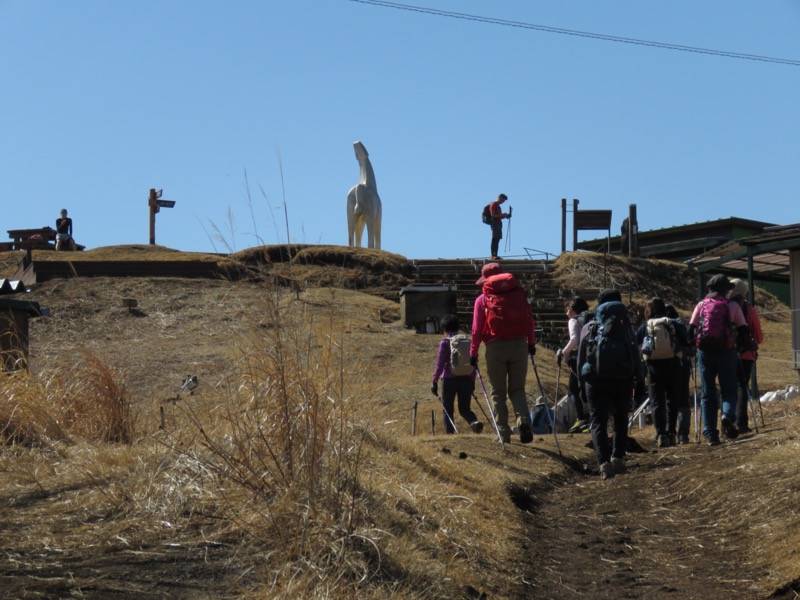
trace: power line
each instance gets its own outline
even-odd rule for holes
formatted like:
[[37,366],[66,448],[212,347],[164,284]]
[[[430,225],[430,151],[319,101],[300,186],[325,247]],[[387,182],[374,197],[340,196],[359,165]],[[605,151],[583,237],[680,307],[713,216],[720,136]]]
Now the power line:
[[759,55],[726,51],[667,43],[573,30],[469,14],[435,9],[381,0],[349,0],[354,2],[432,15],[504,26],[593,39],[672,50],[725,57],[737,59],[782,64],[792,66],[800,66],[800,60],[795,60]]

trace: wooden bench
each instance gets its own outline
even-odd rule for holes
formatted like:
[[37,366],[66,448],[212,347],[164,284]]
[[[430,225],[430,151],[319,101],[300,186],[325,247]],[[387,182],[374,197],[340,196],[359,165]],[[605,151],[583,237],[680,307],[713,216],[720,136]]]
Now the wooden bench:
[[[31,250],[35,249],[48,250],[54,250],[57,231],[47,226],[42,228],[7,230],[9,238],[14,241],[5,243],[1,246],[11,250]],[[84,250],[85,246],[80,245],[76,243],[75,245],[77,250]]]

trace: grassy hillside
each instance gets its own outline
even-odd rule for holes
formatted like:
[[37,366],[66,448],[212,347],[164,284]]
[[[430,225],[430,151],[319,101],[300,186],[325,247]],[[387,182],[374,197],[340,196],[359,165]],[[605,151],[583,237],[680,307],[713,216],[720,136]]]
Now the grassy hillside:
[[[376,251],[296,246],[290,253],[275,248],[253,249],[229,258],[250,268],[253,277],[241,281],[127,278],[53,280],[36,286],[27,297],[51,308],[51,317],[31,321],[30,375],[0,376],[0,418],[6,443],[0,452],[4,560],[0,588],[3,597],[186,598],[252,597],[321,598],[564,598],[793,597],[800,588],[800,523],[797,516],[799,402],[764,405],[765,428],[715,449],[698,444],[656,451],[651,428],[632,430],[642,451],[631,455],[627,475],[600,482],[586,435],[559,435],[560,454],[552,436],[536,436],[533,444],[501,447],[489,426],[483,434],[443,435],[439,408],[429,389],[438,336],[417,335],[400,325],[396,293],[412,274],[405,258]],[[567,254],[558,260],[557,276],[579,288],[621,283],[633,312],[656,290],[688,313],[696,297],[693,278],[680,266],[642,261],[602,262],[596,256]],[[789,311],[760,292],[756,298],[767,336],[757,370],[762,390],[782,388],[798,379],[791,367]],[[124,260],[184,256],[176,251],[122,247],[76,253],[83,260]],[[535,357],[543,391],[549,399],[566,385],[551,351],[544,349]],[[200,385],[190,393],[179,390],[185,376],[196,375]],[[5,277],[15,267],[16,256],[0,255]],[[532,397],[541,393],[531,371],[527,388]],[[138,299],[135,310],[122,307],[122,297]]]

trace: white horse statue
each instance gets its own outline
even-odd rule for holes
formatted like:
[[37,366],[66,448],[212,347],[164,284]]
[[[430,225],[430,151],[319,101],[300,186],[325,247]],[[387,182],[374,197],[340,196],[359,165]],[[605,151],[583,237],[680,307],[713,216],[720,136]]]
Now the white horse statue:
[[364,228],[366,225],[368,248],[380,249],[382,207],[373,170],[365,146],[359,141],[355,141],[354,146],[355,154],[360,166],[360,182],[349,190],[347,197],[348,241],[349,246],[361,247],[361,240]]

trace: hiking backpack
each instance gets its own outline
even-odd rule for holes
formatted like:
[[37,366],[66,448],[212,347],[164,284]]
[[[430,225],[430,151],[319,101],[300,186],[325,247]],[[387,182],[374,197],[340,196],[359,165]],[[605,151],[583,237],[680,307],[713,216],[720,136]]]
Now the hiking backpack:
[[741,355],[748,352],[757,354],[759,346],[749,326],[750,322],[749,315],[749,310],[755,310],[745,299],[740,302],[736,302],[740,304],[745,320],[748,325],[746,332],[744,332],[740,329],[737,329],[736,334],[736,346],[737,350]]
[[455,376],[471,375],[475,369],[470,363],[470,337],[464,334],[456,334],[449,339],[450,347],[450,371]]
[[531,425],[531,431],[535,434],[544,434],[551,433],[553,424],[555,423],[553,410],[543,402],[541,402],[534,405],[530,411]]
[[681,356],[681,351],[678,344],[675,325],[672,319],[668,317],[649,318],[646,327],[645,349],[643,353],[646,360],[657,360],[670,359]]
[[634,378],[638,372],[636,359],[637,351],[633,338],[627,310],[622,302],[610,301],[597,306],[594,320],[585,326],[586,332],[581,332],[587,349],[580,353],[585,356],[585,362],[581,368],[581,378],[598,377],[615,379]]
[[731,328],[728,305],[729,300],[724,297],[714,297],[704,299],[701,306],[699,324],[697,329],[696,344],[697,348],[707,353],[717,353],[732,347],[731,338]]
[[511,273],[501,273],[488,278],[482,287],[486,302],[486,318],[484,331],[494,338],[501,339],[527,338],[532,327],[533,323],[531,308],[524,289],[518,285],[516,278]]
[[484,224],[491,225],[493,221],[493,218],[491,214],[491,204],[487,204],[483,209],[482,214],[482,221]]

